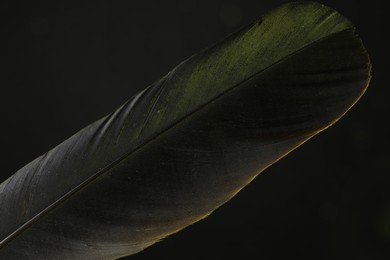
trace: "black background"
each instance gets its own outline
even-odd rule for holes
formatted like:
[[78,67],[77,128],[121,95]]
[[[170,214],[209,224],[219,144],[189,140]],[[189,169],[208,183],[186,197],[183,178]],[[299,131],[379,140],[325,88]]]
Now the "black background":
[[[26,3],[2,0],[0,4],[1,15],[0,102],[1,182],[31,160],[53,147],[86,125],[107,114],[123,103],[134,94],[160,78],[181,61],[258,18],[273,8],[287,1],[264,0],[250,1],[197,1],[193,0],[169,1],[76,1],[30,1]],[[389,111],[389,47],[386,1],[321,1],[344,14],[355,24],[371,56],[373,67],[373,77],[370,88],[362,99],[340,122],[311,140],[262,174],[228,203],[206,219],[166,239],[129,259],[225,259],[229,257],[240,259],[390,259],[390,169],[389,132],[388,119]]]

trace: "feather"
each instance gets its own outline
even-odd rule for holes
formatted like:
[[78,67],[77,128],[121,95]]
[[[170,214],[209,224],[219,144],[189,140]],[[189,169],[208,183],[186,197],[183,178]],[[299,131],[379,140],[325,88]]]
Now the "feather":
[[304,2],[287,4],[274,10],[257,22],[244,28],[215,45],[187,59],[161,79],[130,99],[116,111],[86,127],[59,145],[25,166],[0,185],[0,259],[114,259],[136,253],[164,238],[207,216],[230,199],[261,172],[300,145],[334,123],[356,103],[368,86],[371,67],[368,56],[352,24],[337,12],[321,4]]

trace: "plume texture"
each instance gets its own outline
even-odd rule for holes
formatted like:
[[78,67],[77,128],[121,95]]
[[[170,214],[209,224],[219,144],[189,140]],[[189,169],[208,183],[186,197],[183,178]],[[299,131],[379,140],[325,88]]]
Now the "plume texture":
[[0,259],[114,259],[136,253],[175,232],[205,217],[231,198],[261,172],[313,136],[334,123],[352,107],[366,90],[370,76],[370,65],[368,56],[352,24],[337,12],[320,4],[307,2],[286,4],[213,46],[185,60],[160,80],[133,97],[111,114],[91,124],[43,155],[29,163],[0,185]]

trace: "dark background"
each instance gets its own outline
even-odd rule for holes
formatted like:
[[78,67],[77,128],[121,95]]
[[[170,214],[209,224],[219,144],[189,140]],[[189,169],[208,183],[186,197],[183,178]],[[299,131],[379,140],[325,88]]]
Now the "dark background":
[[[112,111],[133,95],[161,77],[181,61],[259,17],[285,1],[266,0],[248,1],[206,1],[184,0],[178,1],[76,1],[30,1],[26,3],[2,0],[0,4],[1,18],[0,94],[1,182],[27,163],[56,145],[86,125]],[[128,259],[225,259],[229,257],[237,259],[390,259],[390,161],[388,116],[390,111],[388,82],[389,66],[388,12],[384,1],[321,1],[344,14],[355,24],[371,56],[373,67],[373,77],[370,88],[362,99],[340,122],[307,143],[263,173],[228,203],[204,220]]]

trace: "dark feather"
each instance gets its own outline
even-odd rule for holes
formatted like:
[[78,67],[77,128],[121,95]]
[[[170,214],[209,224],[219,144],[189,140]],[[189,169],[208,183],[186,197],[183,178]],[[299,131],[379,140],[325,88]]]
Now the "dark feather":
[[245,28],[219,43],[181,63],[166,76],[129,100],[116,111],[86,127],[64,142],[24,167],[0,185],[0,259],[113,259],[136,253],[169,235],[205,217],[227,201],[261,172],[307,140],[335,122],[362,96],[369,82],[370,65],[367,54],[351,23],[332,9],[316,3],[295,3],[285,5],[271,12],[260,21]]

